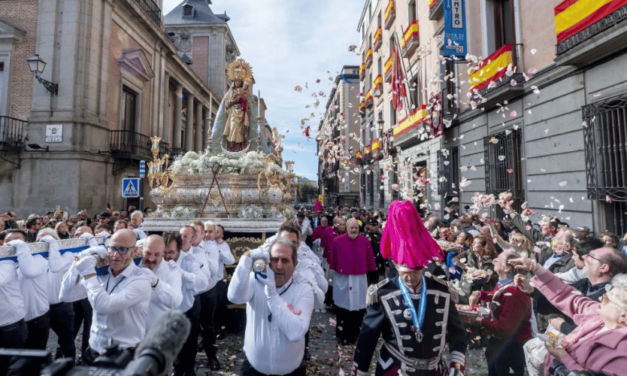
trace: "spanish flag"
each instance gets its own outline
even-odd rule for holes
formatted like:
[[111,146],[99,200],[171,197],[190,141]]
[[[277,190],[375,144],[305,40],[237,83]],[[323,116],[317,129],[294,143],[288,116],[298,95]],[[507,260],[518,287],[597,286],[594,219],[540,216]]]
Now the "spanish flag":
[[555,14],[555,23],[557,42],[560,43],[606,17],[623,6],[627,4],[627,0],[565,0],[554,8]]
[[489,85],[490,83],[498,80],[505,76],[508,65],[513,64],[512,51],[512,44],[507,44],[496,51],[481,62],[477,68],[471,69],[469,73],[470,77],[470,85],[472,90],[481,90]]

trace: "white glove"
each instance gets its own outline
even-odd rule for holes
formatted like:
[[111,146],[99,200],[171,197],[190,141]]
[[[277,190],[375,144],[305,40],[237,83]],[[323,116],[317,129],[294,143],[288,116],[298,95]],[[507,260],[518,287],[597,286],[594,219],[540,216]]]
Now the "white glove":
[[98,246],[91,247],[85,250],[80,252],[78,255],[79,258],[84,258],[88,256],[92,257],[90,256],[96,255],[103,259],[105,259],[107,254],[106,247],[100,245]]
[[156,287],[155,285],[158,283],[159,279],[154,272],[151,271],[148,275],[151,285],[152,286]]
[[93,234],[89,233],[86,232],[86,233],[81,234],[79,238],[82,239],[89,240],[93,238],[94,237]]
[[169,267],[171,271],[178,270],[180,269],[179,266],[176,261],[172,260],[171,260],[167,262]]
[[58,240],[49,235],[47,235],[40,239],[40,241],[45,242],[49,244],[49,253],[56,252],[54,253],[58,253],[60,252],[60,248]]
[[260,248],[256,248],[258,249],[251,250],[251,259],[254,261],[258,259],[264,259],[268,265],[270,262],[269,252],[267,250]]
[[78,261],[76,265],[76,269],[81,276],[81,277],[85,278],[87,275],[91,274],[95,274],[95,267],[96,261],[94,257],[86,257]]
[[26,253],[30,253],[30,249],[29,244],[21,240],[17,239],[9,242],[7,244],[16,248],[16,255],[19,256]]
[[96,237],[100,237],[104,239],[106,239],[110,237],[112,235],[108,233],[110,232],[108,232],[103,230],[104,231],[102,231],[96,235]]
[[267,267],[265,273],[265,278],[261,273],[257,273],[257,280],[265,286],[265,293],[268,298],[269,299],[276,295],[277,295],[277,291],[275,277],[274,273],[270,267]]

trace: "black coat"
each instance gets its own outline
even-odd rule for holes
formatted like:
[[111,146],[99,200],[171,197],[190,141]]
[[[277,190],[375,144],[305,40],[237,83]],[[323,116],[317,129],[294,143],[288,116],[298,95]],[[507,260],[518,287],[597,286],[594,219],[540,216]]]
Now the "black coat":
[[[467,348],[465,331],[459,320],[458,313],[452,300],[447,286],[443,283],[430,278],[425,278],[427,286],[427,301],[425,317],[422,329],[423,339],[419,343],[416,337],[411,318],[407,318],[404,313],[407,308],[399,287],[399,278],[383,280],[380,284],[369,287],[368,296],[375,301],[367,307],[367,312],[364,319],[355,354],[355,366],[357,370],[369,374],[369,368],[379,337],[383,338],[387,345],[402,353],[405,357],[424,360],[436,358],[442,354],[448,342],[450,353],[457,352],[463,357]],[[377,375],[383,374],[395,366],[400,366],[401,362],[391,354],[384,345],[378,353],[379,363]],[[413,376],[425,376],[434,374],[436,370],[407,372]],[[417,311],[419,306],[419,295],[411,295]],[[387,364],[384,369],[380,363]],[[449,374],[447,368],[445,374]]]

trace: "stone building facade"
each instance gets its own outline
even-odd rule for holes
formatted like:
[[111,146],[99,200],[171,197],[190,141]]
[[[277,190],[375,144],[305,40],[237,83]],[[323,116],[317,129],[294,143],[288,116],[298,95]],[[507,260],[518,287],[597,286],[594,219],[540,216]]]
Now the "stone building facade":
[[[5,136],[0,144],[0,190],[4,193],[0,199],[0,207],[17,212],[21,215],[53,209],[58,204],[74,212],[84,208],[93,213],[104,209],[108,202],[117,210],[139,201],[121,198],[121,179],[138,175],[139,160],[152,160],[149,137],[157,135],[162,138],[161,155],[168,153],[172,156],[188,150],[203,150],[206,145],[210,127],[222,97],[211,89],[212,80],[199,73],[200,60],[209,69],[217,58],[222,68],[230,55],[225,44],[223,53],[212,56],[212,48],[207,52],[197,51],[197,67],[190,66],[171,37],[165,32],[160,1],[116,0],[92,1],[80,0],[0,1],[0,64],[3,68],[0,91],[0,114],[24,121],[17,135],[8,142]],[[36,53],[48,64],[41,77],[58,85],[58,95],[54,95],[34,79],[25,61]],[[53,125],[62,128],[61,142],[48,142],[46,132]],[[8,126],[0,121],[0,133],[7,135]],[[149,187],[144,183],[144,197],[148,198]],[[18,129],[11,123],[11,130]]]
[[[620,0],[582,6],[583,1],[560,1],[526,2],[518,0],[495,0],[465,1],[468,53],[467,59],[451,60],[442,58],[443,32],[443,9],[449,2],[445,0],[418,1],[396,0],[366,1],[359,25],[364,76],[362,85],[364,96],[377,83],[379,54],[386,60],[385,44],[391,30],[399,26],[398,35],[407,30],[412,18],[417,20],[419,48],[403,59],[410,91],[417,97],[413,105],[427,107],[427,120],[436,125],[442,119],[441,135],[432,131],[427,138],[421,137],[419,125],[399,137],[391,136],[390,150],[397,153],[393,177],[383,184],[384,204],[379,206],[366,189],[361,201],[365,206],[385,207],[389,205],[387,192],[393,184],[401,180],[401,193],[427,196],[430,202],[424,208],[445,216],[445,206],[457,200],[463,213],[476,193],[499,193],[511,190],[519,205],[526,201],[530,209],[540,214],[557,216],[572,226],[588,226],[598,232],[608,229],[621,235],[627,231],[627,196],[625,192],[626,151],[623,140],[627,134],[626,104],[627,70],[625,66],[627,39],[627,2]],[[384,130],[400,128],[405,113],[386,112],[386,94],[391,90],[384,73],[382,97],[365,103],[362,127],[372,129],[382,106]],[[368,167],[374,174],[372,179],[366,167],[361,181],[378,181],[376,161]],[[383,45],[377,50],[372,39],[382,23]],[[385,21],[390,8],[396,12],[391,26]],[[430,178],[424,188],[415,182],[422,177]],[[410,192],[402,192],[403,181],[413,186]],[[416,170],[416,162],[422,162],[427,170]],[[503,215],[498,208],[491,208],[492,215]],[[372,47],[372,64],[367,51]]]
[[[357,166],[344,158],[337,159],[330,157],[328,153],[348,156],[360,150],[360,141],[350,135],[358,135],[360,130],[358,109],[359,101],[359,66],[343,66],[339,74],[335,79],[333,87],[328,97],[325,113],[320,123],[318,132],[324,140],[318,143],[319,166],[318,171],[318,186],[320,190],[320,194],[324,196],[325,205],[333,206],[347,204],[354,206],[359,205],[359,176],[352,170]],[[329,150],[324,147],[330,144],[325,141],[333,139],[338,141],[340,148]]]

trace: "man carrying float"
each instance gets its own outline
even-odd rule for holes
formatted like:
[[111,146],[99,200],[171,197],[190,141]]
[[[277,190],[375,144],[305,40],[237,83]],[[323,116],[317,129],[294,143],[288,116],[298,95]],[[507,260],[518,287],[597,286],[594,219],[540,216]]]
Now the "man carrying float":
[[[461,375],[464,369],[466,345],[465,332],[459,320],[457,311],[445,281],[433,277],[426,269],[431,261],[444,259],[441,251],[424,226],[414,206],[409,201],[392,203],[381,242],[381,253],[384,258],[391,258],[398,270],[399,277],[385,280],[369,287],[367,311],[358,341],[352,374],[362,376],[369,374],[368,369],[380,335],[384,338],[384,344],[378,349],[377,376],[390,375],[432,376],[447,375]],[[442,354],[447,342],[451,353],[450,364],[446,365],[442,358]]]

